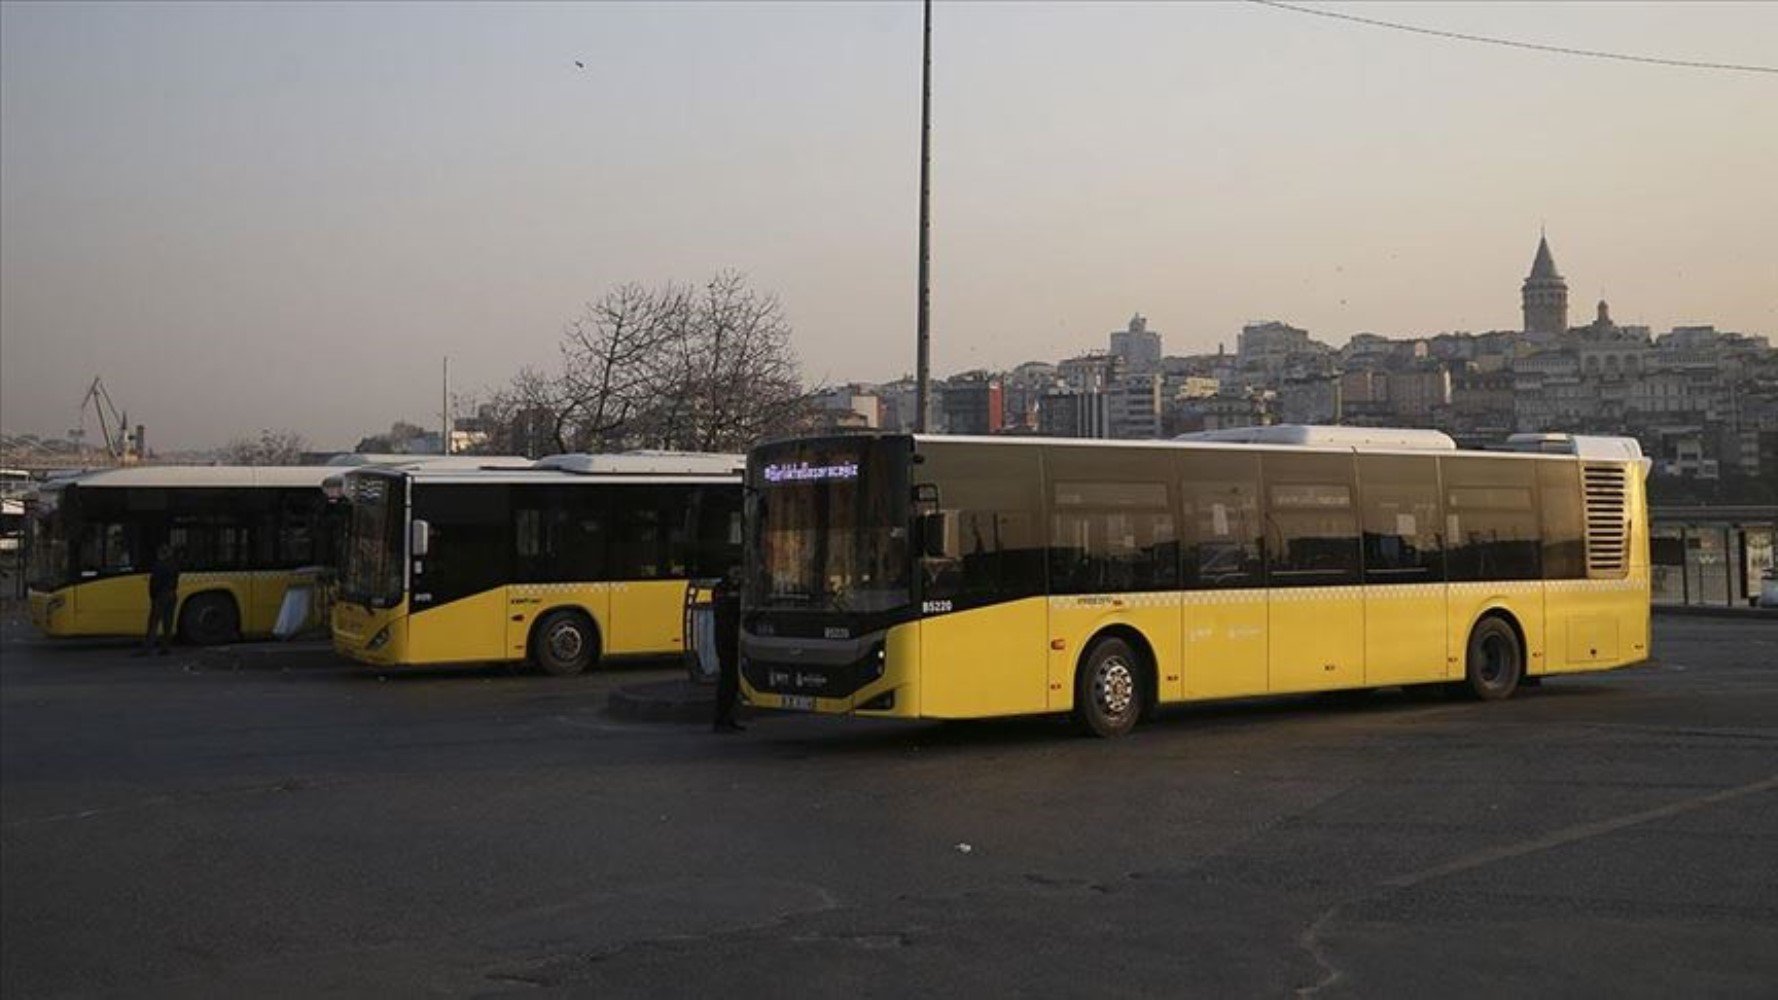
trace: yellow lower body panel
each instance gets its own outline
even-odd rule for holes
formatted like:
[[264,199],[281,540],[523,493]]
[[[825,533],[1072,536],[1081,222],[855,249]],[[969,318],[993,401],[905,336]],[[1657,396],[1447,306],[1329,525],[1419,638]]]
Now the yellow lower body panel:
[[1268,609],[1268,691],[1278,693],[1328,690],[1364,686],[1365,616],[1363,588],[1358,586],[1284,588],[1271,590]]
[[334,647],[343,655],[375,665],[438,665],[455,663],[520,661],[528,658],[530,637],[539,619],[567,609],[591,618],[600,640],[600,656],[665,656],[683,651],[684,580],[533,584],[517,584],[493,589],[411,613],[406,601],[391,609],[374,610],[344,601],[336,603],[332,618]]
[[1048,598],[1034,597],[927,618],[919,622],[920,712],[923,717],[953,719],[1040,713],[1049,710],[1047,647]]
[[[48,592],[32,590],[28,596],[32,625],[49,636],[132,636],[145,634],[149,609],[148,576],[144,573],[92,579]],[[234,602],[242,636],[250,639],[271,634],[287,588],[312,577],[293,571],[261,571],[184,573],[180,578],[175,622],[189,599],[200,594],[224,594]]]

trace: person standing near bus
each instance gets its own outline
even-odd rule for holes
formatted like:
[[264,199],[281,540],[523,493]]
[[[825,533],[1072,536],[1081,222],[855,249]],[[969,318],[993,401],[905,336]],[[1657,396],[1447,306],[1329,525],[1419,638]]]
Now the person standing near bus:
[[142,645],[134,655],[147,655],[151,648],[157,646],[159,655],[168,655],[173,633],[180,569],[172,548],[164,544],[157,549],[155,561],[151,567],[148,580],[150,607]]
[[740,592],[737,568],[731,568],[717,583],[712,592],[715,640],[717,647],[719,670],[713,725],[714,732],[733,732],[745,730],[734,718],[739,689],[738,663],[739,647]]

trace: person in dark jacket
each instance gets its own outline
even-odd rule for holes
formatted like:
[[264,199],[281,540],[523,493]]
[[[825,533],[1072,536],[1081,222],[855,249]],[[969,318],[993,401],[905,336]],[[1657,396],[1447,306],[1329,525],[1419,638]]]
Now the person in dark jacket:
[[738,668],[740,613],[740,587],[737,570],[732,569],[716,583],[712,593],[715,641],[717,645],[719,671],[713,728],[716,732],[741,731],[745,728],[734,719],[739,690]]
[[168,655],[173,634],[180,569],[173,550],[163,544],[157,551],[148,579],[150,606],[143,643],[134,655],[147,655],[150,649],[157,646],[159,655]]

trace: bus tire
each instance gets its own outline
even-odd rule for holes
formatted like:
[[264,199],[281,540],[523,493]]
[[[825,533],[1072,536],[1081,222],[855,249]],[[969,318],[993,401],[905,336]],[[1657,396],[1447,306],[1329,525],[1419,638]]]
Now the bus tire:
[[239,611],[232,597],[225,592],[211,591],[192,596],[186,600],[180,614],[179,623],[179,635],[189,644],[200,646],[220,645],[238,641],[240,637]]
[[581,612],[566,609],[549,612],[539,620],[534,631],[531,645],[533,662],[544,672],[554,676],[575,676],[584,672],[597,659],[598,643],[596,631],[590,619]]
[[1074,718],[1083,731],[1102,738],[1121,737],[1131,731],[1145,711],[1146,687],[1143,677],[1143,661],[1127,641],[1119,638],[1105,638],[1093,644],[1086,653],[1076,674]]
[[1524,664],[1523,652],[1517,634],[1510,624],[1497,615],[1481,618],[1473,628],[1467,644],[1465,685],[1469,694],[1478,700],[1487,701],[1505,700],[1514,693],[1523,674]]

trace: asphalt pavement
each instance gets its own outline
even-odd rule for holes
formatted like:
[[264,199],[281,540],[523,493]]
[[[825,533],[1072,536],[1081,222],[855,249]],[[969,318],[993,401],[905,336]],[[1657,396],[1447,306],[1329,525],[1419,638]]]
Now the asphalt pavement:
[[10,621],[0,636],[0,991],[8,998],[59,996],[1087,996],[1772,996],[1778,993],[1778,622],[1659,617],[1655,667],[1553,680],[1504,704],[1410,700],[1399,693],[1202,705],[1173,711],[1120,742],[1078,738],[1056,720],[908,724],[779,715],[752,718],[747,733],[717,737],[701,725],[622,720],[604,708],[613,688],[676,678],[675,667],[649,664],[563,680],[498,668],[380,674],[340,663],[318,646],[131,658],[126,643],[42,641]]

